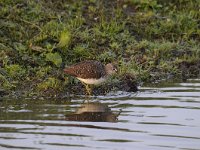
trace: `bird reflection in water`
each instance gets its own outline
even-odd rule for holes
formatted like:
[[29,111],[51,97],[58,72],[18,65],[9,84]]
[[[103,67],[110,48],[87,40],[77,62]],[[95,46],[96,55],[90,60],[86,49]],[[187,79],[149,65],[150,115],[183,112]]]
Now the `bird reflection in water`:
[[73,121],[83,121],[100,122],[117,122],[119,114],[122,112],[120,111],[121,112],[114,114],[111,110],[108,106],[108,105],[100,103],[101,102],[88,102],[83,104],[72,114],[66,115],[66,120]]

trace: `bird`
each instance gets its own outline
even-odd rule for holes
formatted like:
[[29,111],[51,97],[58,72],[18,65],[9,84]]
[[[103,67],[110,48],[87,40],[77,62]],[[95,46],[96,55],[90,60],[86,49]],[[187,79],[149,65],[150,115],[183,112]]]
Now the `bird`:
[[117,72],[117,67],[113,63],[109,63],[105,65],[100,62],[101,61],[91,60],[87,60],[75,64],[65,68],[63,71],[67,74],[77,78],[79,80],[85,85],[87,94],[91,96],[92,90],[90,85],[98,85],[106,81],[109,76]]

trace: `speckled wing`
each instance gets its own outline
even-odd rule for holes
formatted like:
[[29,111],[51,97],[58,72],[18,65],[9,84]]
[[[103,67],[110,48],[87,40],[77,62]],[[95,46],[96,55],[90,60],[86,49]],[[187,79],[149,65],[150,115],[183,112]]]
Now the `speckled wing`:
[[81,62],[71,66],[65,69],[64,68],[64,72],[70,75],[80,78],[87,79],[91,78],[96,79],[98,79],[105,76],[106,74],[104,65],[100,62],[96,61],[83,61],[85,62]]

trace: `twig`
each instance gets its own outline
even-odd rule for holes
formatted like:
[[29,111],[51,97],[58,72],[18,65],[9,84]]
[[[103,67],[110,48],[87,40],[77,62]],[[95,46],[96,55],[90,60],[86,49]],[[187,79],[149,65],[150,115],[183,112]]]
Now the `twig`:
[[33,23],[26,20],[21,19],[19,20],[25,23],[29,24],[37,28],[38,29],[42,32],[42,29],[37,25]]

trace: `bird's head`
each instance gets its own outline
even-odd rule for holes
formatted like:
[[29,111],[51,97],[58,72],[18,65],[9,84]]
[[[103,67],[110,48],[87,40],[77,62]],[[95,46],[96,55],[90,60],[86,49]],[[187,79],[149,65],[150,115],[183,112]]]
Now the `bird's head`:
[[117,66],[112,63],[108,63],[105,67],[106,71],[108,75],[111,75],[117,72]]

